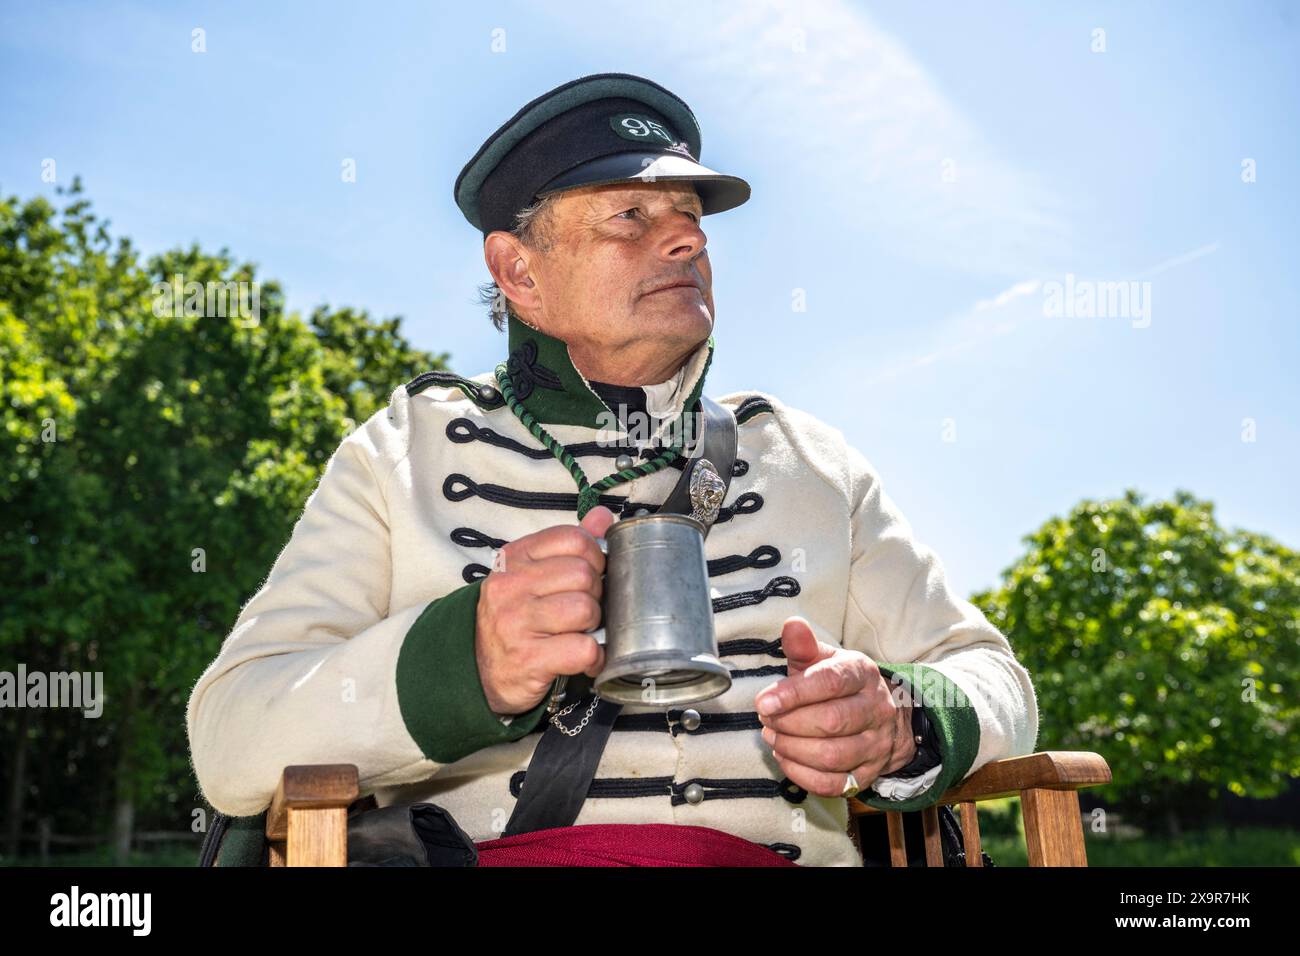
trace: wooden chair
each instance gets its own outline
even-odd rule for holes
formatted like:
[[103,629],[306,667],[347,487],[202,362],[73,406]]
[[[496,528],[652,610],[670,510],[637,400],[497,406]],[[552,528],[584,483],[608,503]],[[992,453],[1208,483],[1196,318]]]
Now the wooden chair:
[[266,832],[271,866],[319,866],[342,867],[347,865],[347,809],[360,798],[359,774],[356,766],[351,764],[331,765],[296,765],[285,768],[266,817]]
[[[990,762],[953,789],[946,792],[936,804],[921,810],[927,866],[943,866],[937,806],[958,804],[967,866],[983,866],[976,804],[980,801],[1020,795],[1030,866],[1087,866],[1083,826],[1077,790],[1111,782],[1110,768],[1100,755],[1090,752],[1051,751]],[[267,816],[266,830],[272,866],[347,866],[347,809],[360,799],[358,772],[354,764],[286,766]],[[857,827],[867,815],[886,813],[892,866],[907,866],[902,813],[878,810],[850,798],[850,826]]]
[[[1101,755],[1090,752],[1048,751],[990,762],[942,796],[937,803],[921,810],[926,866],[944,866],[937,806],[958,804],[967,867],[983,866],[976,802],[1020,795],[1029,866],[1087,866],[1083,826],[1077,790],[1111,782],[1111,770]],[[871,814],[886,813],[892,866],[907,866],[908,856],[905,844],[902,813],[878,810],[854,798],[849,799],[852,826]]]

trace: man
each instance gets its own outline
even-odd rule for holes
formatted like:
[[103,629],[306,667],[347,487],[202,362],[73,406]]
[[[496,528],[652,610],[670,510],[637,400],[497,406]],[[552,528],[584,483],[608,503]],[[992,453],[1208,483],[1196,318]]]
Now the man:
[[[471,377],[431,371],[394,390],[390,404],[341,443],[270,575],[193,691],[187,716],[196,774],[213,807],[239,817],[265,810],[285,764],[353,762],[380,806],[426,802],[443,807],[485,853],[522,845],[501,835],[520,802],[542,732],[576,737],[600,700],[589,694],[558,713],[547,713],[554,680],[561,675],[599,674],[605,651],[596,641],[604,557],[596,543],[616,518],[656,510],[673,488],[689,455],[677,428],[696,413],[715,347],[712,275],[701,218],[745,203],[748,184],[700,165],[700,130],[687,104],[655,83],[625,74],[600,74],[570,82],[530,102],[486,141],[455,183],[458,207],[479,231],[508,334],[508,356],[498,369]],[[591,833],[616,833],[628,860],[862,865],[849,831],[847,795],[884,809],[919,810],[989,760],[1032,752],[1038,731],[1034,687],[1002,634],[948,587],[937,558],[917,543],[871,466],[835,429],[769,395],[747,391],[717,398],[737,419],[738,451],[728,495],[705,543],[719,654],[732,673],[729,691],[688,708],[625,705],[614,721],[574,825],[524,835],[540,859],[568,859]]]

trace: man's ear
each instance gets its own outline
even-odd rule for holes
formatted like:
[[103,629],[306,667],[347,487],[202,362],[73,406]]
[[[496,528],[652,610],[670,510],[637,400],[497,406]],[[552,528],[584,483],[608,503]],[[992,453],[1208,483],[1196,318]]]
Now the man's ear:
[[529,272],[529,266],[522,258],[516,258],[511,262],[510,267],[513,271],[513,275],[514,281],[522,287],[534,288],[534,282]]
[[494,231],[485,238],[484,245],[485,262],[496,283],[509,299],[524,307],[530,307],[534,305],[536,283],[530,274],[527,251],[516,238],[503,231]]

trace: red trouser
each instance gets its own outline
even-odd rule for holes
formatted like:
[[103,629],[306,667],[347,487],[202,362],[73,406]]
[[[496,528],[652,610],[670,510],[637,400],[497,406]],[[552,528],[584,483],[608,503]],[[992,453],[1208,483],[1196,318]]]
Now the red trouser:
[[763,845],[708,827],[661,824],[597,824],[546,829],[477,843],[480,866],[685,866],[708,867],[795,866],[799,865]]

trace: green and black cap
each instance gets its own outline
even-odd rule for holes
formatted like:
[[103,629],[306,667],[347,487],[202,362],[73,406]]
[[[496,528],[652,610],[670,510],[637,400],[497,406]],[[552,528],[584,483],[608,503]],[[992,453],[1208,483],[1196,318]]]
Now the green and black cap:
[[701,132],[694,114],[683,100],[654,82],[630,74],[606,73],[586,76],[558,87],[529,102],[485,141],[458,176],[454,189],[455,201],[469,222],[485,235],[495,230],[511,230],[517,212],[548,194],[578,187],[619,182],[693,181],[706,215],[734,208],[748,200],[751,186],[743,179],[715,171],[700,164]]

